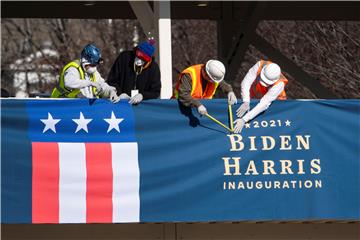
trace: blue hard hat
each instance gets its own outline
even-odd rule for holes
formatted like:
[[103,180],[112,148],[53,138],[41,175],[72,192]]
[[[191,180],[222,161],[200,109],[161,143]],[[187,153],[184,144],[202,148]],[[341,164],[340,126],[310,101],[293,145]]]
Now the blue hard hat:
[[84,48],[81,53],[81,59],[87,59],[85,60],[91,64],[100,64],[103,60],[101,57],[101,53],[99,49],[93,44],[87,44]]

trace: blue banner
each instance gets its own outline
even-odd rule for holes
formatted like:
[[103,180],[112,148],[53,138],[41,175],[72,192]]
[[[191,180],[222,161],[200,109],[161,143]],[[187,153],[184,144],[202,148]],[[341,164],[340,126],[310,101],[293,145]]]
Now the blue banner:
[[[360,100],[275,101],[267,111],[245,125],[241,134],[232,134],[207,117],[200,117],[195,111],[181,106],[174,100],[157,100],[145,101],[137,106],[131,106],[126,102],[112,104],[105,100],[2,100],[1,153],[1,211],[2,223],[74,223],[111,222],[178,222],[221,221],[299,221],[322,220],[360,220],[360,194],[359,190],[360,166]],[[225,99],[202,101],[211,115],[229,126],[228,106]],[[251,108],[258,102],[252,101]],[[234,113],[238,106],[233,106]]]

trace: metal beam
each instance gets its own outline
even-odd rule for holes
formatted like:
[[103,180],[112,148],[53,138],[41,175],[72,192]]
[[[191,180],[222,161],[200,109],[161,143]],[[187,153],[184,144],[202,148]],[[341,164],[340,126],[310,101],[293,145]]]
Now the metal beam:
[[255,33],[256,28],[266,7],[266,2],[255,2],[253,8],[252,13],[248,20],[246,21],[244,29],[238,33],[238,40],[235,45],[227,58],[227,62],[228,68],[226,80],[230,83],[234,81],[240,67],[249,44],[252,39],[252,37]]
[[145,35],[149,38],[154,32],[156,27],[155,24],[155,16],[150,6],[147,1],[129,1],[129,3],[132,9],[140,23],[144,31]]
[[[28,1],[1,1],[1,18],[49,18],[102,19],[136,19],[136,17],[127,1]],[[359,21],[360,17],[359,10],[360,6],[360,2],[354,1],[269,1],[269,8],[262,20],[308,20]],[[199,7],[198,1],[171,1],[171,10],[173,19],[204,19],[219,20],[221,17],[221,9],[220,5],[221,1],[207,1],[207,7]],[[254,1],[231,1],[234,7],[233,12],[234,16],[238,19],[246,19],[248,6]]]
[[293,62],[276,49],[268,42],[260,36],[255,33],[252,39],[252,43],[256,48],[267,56],[273,61],[279,64],[281,68],[290,73],[298,82],[302,84],[306,87],[318,97],[321,98],[328,99],[337,98],[331,91],[326,88],[317,80],[313,78],[299,67]]
[[233,7],[233,2],[223,1],[225,2],[221,2],[221,17],[222,18],[217,21],[217,37],[218,43],[217,41],[218,49],[218,59],[224,63],[228,62],[226,58],[227,56],[230,48],[232,44],[232,41],[235,36],[233,29],[234,29]]

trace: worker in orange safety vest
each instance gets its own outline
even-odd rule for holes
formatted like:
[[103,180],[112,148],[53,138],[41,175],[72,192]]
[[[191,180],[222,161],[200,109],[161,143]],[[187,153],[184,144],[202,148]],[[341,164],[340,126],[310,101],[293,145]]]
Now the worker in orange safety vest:
[[229,84],[224,81],[225,73],[225,66],[220,61],[216,60],[210,60],[205,64],[199,64],[191,66],[182,71],[179,76],[178,81],[174,90],[173,98],[177,99],[185,106],[196,107],[200,115],[207,115],[207,110],[203,104],[198,99],[212,99],[217,89],[220,88],[223,92],[227,94],[228,98],[228,102],[231,106],[237,103],[237,99],[234,93],[232,88]]
[[[286,100],[286,93],[284,89],[288,82],[288,81],[282,73],[280,68],[277,64],[270,61],[260,60],[250,69],[244,78],[241,84],[241,93],[243,102],[241,106],[237,109],[237,114],[238,118],[234,122],[234,133],[240,133],[243,127],[246,123],[254,118],[267,109],[271,104],[275,100]],[[250,111],[250,98],[260,99],[259,103]]]

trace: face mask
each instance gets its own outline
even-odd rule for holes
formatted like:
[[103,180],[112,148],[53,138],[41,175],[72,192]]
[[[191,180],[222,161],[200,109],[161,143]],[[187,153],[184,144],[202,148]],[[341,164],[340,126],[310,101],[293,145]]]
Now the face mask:
[[142,66],[146,63],[141,59],[136,57],[134,62],[136,67],[137,66],[140,67],[138,66]]
[[92,74],[96,72],[95,71],[97,70],[97,67],[88,67],[86,71],[88,74]]

